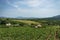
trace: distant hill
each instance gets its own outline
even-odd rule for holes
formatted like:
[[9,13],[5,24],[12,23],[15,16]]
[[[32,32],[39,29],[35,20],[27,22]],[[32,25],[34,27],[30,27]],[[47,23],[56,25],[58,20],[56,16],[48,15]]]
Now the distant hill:
[[58,15],[51,18],[56,18],[60,19],[60,15]]
[[43,20],[60,20],[60,15],[56,15],[56,16],[44,18],[33,18],[36,20],[40,20],[38,19]]
[[35,19],[37,17],[23,17],[19,16],[21,17],[15,17],[18,19]]
[[49,18],[51,19],[55,19],[58,20],[59,19],[60,21],[60,15],[55,16]]
[[[31,17],[25,17],[19,16],[15,18],[17,19],[55,19],[53,20],[57,19],[55,20],[60,20],[60,15],[58,15],[51,17],[43,18]],[[10,18],[8,17],[0,17],[1,18]]]

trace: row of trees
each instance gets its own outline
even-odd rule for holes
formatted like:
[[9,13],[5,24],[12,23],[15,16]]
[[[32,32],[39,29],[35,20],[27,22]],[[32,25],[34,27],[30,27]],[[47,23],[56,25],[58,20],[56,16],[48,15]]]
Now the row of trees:
[[[30,24],[30,25],[23,22],[13,21],[12,20],[14,19],[2,19],[4,18],[0,19],[0,25],[7,25],[5,24],[10,23],[14,26],[36,26],[34,24]],[[48,26],[53,25],[51,26],[60,25],[60,20],[50,20],[42,19],[44,20],[38,19],[30,19],[28,20],[35,21],[41,23],[42,26]],[[14,20],[16,20],[15,18]]]
[[31,21],[34,21],[39,22],[43,25],[60,25],[60,20],[55,20],[49,19],[51,20],[47,19],[34,19],[36,20],[31,19]]
[[9,25],[14,27],[15,26],[23,26],[28,25],[26,23],[15,21],[13,21],[9,19],[0,19],[0,25],[4,25],[7,26],[5,25],[10,23],[12,25]]

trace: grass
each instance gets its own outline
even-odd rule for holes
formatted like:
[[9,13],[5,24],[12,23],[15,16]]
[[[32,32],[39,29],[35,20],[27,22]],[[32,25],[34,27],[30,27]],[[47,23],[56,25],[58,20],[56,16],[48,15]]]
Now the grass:
[[49,40],[54,40],[54,34],[56,30],[57,26],[53,26],[51,27],[40,28],[36,28],[26,27],[16,27],[4,28],[0,28],[0,40],[47,40],[47,38],[50,36],[48,35],[52,35],[50,39]]
[[30,23],[37,24],[41,24],[38,22],[33,21],[21,20],[13,20],[13,21],[24,22],[22,23],[32,24]]

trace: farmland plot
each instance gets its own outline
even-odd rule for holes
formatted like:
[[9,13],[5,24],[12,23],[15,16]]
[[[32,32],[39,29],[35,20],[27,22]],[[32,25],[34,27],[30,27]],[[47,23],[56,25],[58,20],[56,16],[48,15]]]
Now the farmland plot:
[[0,28],[0,40],[55,40],[55,33],[57,29],[56,30],[57,26],[47,27],[49,26],[42,28],[37,28],[25,27],[16,27],[4,28]]

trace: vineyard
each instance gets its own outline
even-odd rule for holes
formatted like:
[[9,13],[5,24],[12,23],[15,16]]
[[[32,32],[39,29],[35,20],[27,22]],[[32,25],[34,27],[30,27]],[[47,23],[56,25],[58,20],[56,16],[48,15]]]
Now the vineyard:
[[[48,27],[47,25],[46,27],[43,28],[32,28],[27,26],[27,27],[10,27],[10,28],[0,28],[0,40],[57,40],[57,38],[59,39],[60,38],[60,31],[57,31],[59,27],[59,26],[50,26]],[[57,35],[59,35],[58,37]],[[56,35],[56,34],[58,34]],[[56,31],[57,31],[57,32]],[[57,37],[56,37],[57,36]]]

